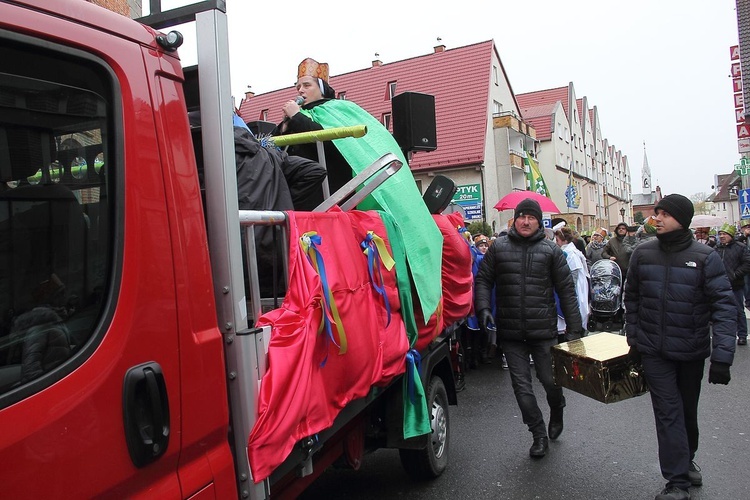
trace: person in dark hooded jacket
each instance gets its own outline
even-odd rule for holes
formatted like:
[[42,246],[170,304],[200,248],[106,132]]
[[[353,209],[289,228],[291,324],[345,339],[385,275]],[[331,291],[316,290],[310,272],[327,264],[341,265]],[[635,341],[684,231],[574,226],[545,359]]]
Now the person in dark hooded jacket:
[[[551,347],[557,343],[557,310],[554,293],[557,292],[568,329],[568,339],[580,338],[583,328],[572,275],[562,251],[554,242],[547,240],[541,226],[542,212],[538,202],[526,198],[516,206],[513,223],[507,235],[497,237],[485,255],[475,279],[475,308],[481,323],[485,326],[495,324],[499,342],[508,364],[515,395],[525,423],[534,438],[529,454],[537,459],[545,456],[548,450],[548,440],[558,438],[563,429],[563,411],[565,400],[561,387],[554,385],[552,373]],[[550,408],[549,428],[545,428],[544,418],[533,391],[529,355],[533,358],[537,376],[545,390]],[[495,286],[496,317],[491,312],[491,295]]]
[[687,488],[703,484],[700,470],[693,461],[698,447],[698,403],[706,358],[710,356],[709,383],[727,384],[730,380],[730,367],[734,358],[737,308],[724,266],[718,253],[711,248],[694,240],[689,227],[694,211],[692,202],[682,195],[672,194],[663,198],[655,207],[657,237],[639,245],[632,254],[625,286],[626,336],[634,360],[641,360],[652,403],[656,425],[661,473],[668,483],[655,500],[681,500],[691,498]]
[[727,223],[718,230],[719,243],[715,248],[724,263],[737,304],[737,345],[747,345],[747,321],[745,311],[744,282],[745,276],[750,273],[750,252],[747,246],[734,238],[736,230],[735,226]]
[[602,256],[607,259],[614,260],[620,267],[623,277],[627,276],[628,267],[631,253],[636,245],[636,239],[634,235],[628,235],[629,229],[627,223],[621,222],[615,228],[615,234],[609,240],[605,246]]
[[[299,210],[311,210],[323,199],[316,196],[326,172],[318,163],[308,159],[290,156],[273,147],[265,148],[246,127],[234,126],[235,157],[239,210],[274,210],[278,211]],[[276,296],[284,291],[283,280],[283,266],[278,258],[283,254],[280,238],[274,238],[275,227],[258,225],[254,228],[256,243],[259,278],[262,297]]]

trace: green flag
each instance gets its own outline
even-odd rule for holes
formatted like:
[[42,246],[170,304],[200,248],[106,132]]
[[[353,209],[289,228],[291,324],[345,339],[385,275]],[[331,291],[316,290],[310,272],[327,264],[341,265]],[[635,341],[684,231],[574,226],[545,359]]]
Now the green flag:
[[527,169],[527,177],[529,184],[529,190],[545,196],[550,197],[550,194],[548,189],[537,164],[531,156],[528,153],[524,159]]

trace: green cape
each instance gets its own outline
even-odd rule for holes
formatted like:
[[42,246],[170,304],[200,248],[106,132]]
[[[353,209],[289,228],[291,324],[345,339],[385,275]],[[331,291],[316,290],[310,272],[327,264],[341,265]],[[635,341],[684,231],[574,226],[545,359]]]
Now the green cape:
[[387,153],[394,153],[403,163],[403,167],[362,202],[358,207],[363,210],[382,210],[392,215],[402,236],[409,268],[426,322],[437,308],[441,294],[442,235],[428,210],[400,148],[388,130],[369,113],[351,101],[334,99],[301,112],[325,128],[359,125],[367,125],[367,134],[360,138],[349,137],[332,141],[356,174]]

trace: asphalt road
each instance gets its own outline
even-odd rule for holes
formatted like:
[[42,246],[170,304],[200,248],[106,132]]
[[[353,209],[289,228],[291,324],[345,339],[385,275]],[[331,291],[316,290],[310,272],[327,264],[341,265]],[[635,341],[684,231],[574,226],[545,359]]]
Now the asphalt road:
[[[508,372],[501,369],[499,360],[467,373],[467,388],[459,394],[459,404],[450,408],[451,427],[449,467],[441,477],[427,482],[414,482],[404,473],[396,450],[381,450],[366,456],[359,471],[330,469],[311,485],[301,499],[498,499],[529,500],[558,499],[652,499],[665,485],[658,466],[656,437],[650,397],[646,395],[612,404],[604,404],[566,389],[565,429],[560,439],[551,443],[549,455],[540,460],[532,460],[527,453],[532,439],[521,419],[512,391]],[[707,363],[699,410],[701,437],[696,461],[702,469],[704,486],[690,489],[693,500],[750,499],[750,488],[746,480],[750,450],[750,348],[738,346],[729,386],[709,385],[707,381]],[[544,412],[548,415],[541,385],[537,383],[536,392]]]

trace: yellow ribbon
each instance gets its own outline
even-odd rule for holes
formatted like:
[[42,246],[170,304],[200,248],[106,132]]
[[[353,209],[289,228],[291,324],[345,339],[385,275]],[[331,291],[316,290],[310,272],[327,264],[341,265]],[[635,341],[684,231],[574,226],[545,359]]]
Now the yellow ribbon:
[[[328,333],[329,337],[339,348],[339,354],[346,354],[348,345],[342,321],[335,302],[332,291],[329,286],[324,262],[322,256],[316,246],[322,244],[322,237],[314,231],[310,231],[303,234],[300,240],[300,244],[308,259],[321,279],[323,294],[325,305],[318,333],[322,332],[324,326]],[[339,340],[337,344],[334,338],[331,326],[331,321],[335,324]]]
[[[375,234],[374,231],[368,231],[367,234],[371,236],[371,239],[375,244],[377,248],[381,261],[386,269],[390,271],[396,263],[389,253],[383,239]],[[364,254],[368,256],[369,248],[364,248]]]

